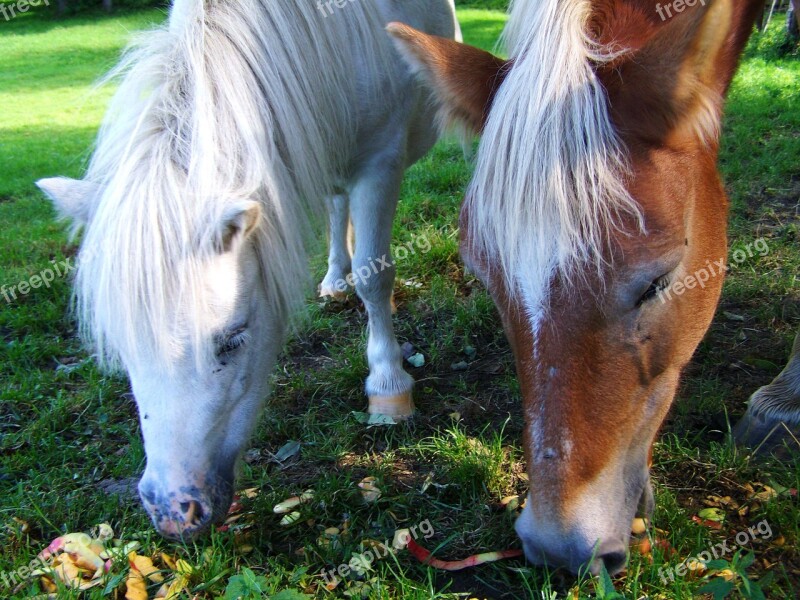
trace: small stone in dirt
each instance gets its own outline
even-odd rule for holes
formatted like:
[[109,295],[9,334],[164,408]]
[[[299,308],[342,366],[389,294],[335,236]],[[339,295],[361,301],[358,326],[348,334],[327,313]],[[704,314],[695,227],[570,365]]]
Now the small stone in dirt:
[[408,363],[414,367],[419,368],[425,365],[425,357],[421,353],[417,353],[407,358]]
[[301,448],[301,443],[297,441],[289,441],[280,448],[274,455],[275,460],[281,463],[298,454]]
[[257,462],[261,457],[261,449],[254,448],[247,451],[244,456],[244,460],[247,464],[251,464]]
[[415,354],[415,349],[413,345],[409,342],[402,343],[401,349],[404,359],[408,359]]
[[472,346],[467,345],[469,346],[465,346],[464,350],[464,354],[470,358],[474,358],[477,354],[477,350]]
[[106,479],[99,482],[98,486],[105,494],[119,496],[123,498],[132,499],[138,498],[138,478],[134,477],[119,480],[111,479]]
[[742,322],[743,322],[747,319],[744,316],[733,313],[728,311],[724,311],[723,313],[726,318],[731,321]]
[[469,369],[469,364],[464,361],[460,361],[455,363],[451,364],[451,370],[456,371],[465,371]]

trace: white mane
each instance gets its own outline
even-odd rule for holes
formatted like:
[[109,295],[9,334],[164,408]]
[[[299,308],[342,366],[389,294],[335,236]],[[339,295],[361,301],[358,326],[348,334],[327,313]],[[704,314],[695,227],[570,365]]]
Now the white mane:
[[131,48],[118,70],[124,77],[103,125],[86,179],[99,185],[99,196],[84,237],[76,285],[77,310],[83,332],[107,366],[116,366],[120,357],[175,359],[177,306],[190,308],[185,322],[193,324],[193,343],[209,346],[210,332],[204,329],[203,271],[214,252],[221,218],[242,200],[259,200],[263,216],[255,241],[269,298],[286,318],[304,295],[308,267],[304,247],[309,229],[309,215],[321,208],[355,142],[353,101],[359,69],[355,60],[388,61],[389,44],[378,45],[373,32],[383,27],[371,2],[354,2],[334,18],[323,18],[314,0],[228,2],[220,0],[176,0],[171,24],[147,33]]
[[512,0],[511,14],[503,37],[514,63],[496,97],[481,142],[475,174],[468,197],[471,235],[478,252],[498,260],[511,294],[524,293],[530,311],[540,311],[546,301],[545,292],[552,277],[561,272],[566,282],[574,281],[588,267],[603,270],[608,240],[626,215],[642,222],[639,209],[626,190],[625,181],[627,173],[625,155],[610,120],[606,94],[591,65],[610,57],[587,36],[586,28],[591,9],[589,0]]

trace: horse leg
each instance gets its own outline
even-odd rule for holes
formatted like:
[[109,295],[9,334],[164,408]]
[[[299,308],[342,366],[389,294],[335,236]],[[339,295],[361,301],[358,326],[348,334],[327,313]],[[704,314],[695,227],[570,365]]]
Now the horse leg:
[[319,296],[324,297],[331,297],[337,299],[343,299],[349,290],[350,286],[347,282],[347,278],[351,271],[351,256],[347,240],[350,221],[349,216],[349,202],[346,195],[338,195],[325,199],[329,217],[329,247],[328,270],[319,288]]
[[392,224],[397,204],[403,173],[400,162],[393,157],[383,160],[379,160],[363,169],[360,177],[355,180],[350,195],[350,211],[356,239],[352,275],[357,293],[364,303],[368,314],[369,328],[367,355],[370,373],[366,381],[366,392],[369,398],[369,413],[382,414],[401,419],[410,417],[414,411],[412,395],[413,379],[402,367],[403,356],[393,329],[391,304],[396,270],[390,248]]
[[734,438],[738,444],[756,448],[760,454],[764,454],[777,451],[782,454],[788,446],[795,452],[800,452],[800,333],[799,331],[788,364],[781,374],[770,384],[761,388],[751,396],[746,413],[734,429]]

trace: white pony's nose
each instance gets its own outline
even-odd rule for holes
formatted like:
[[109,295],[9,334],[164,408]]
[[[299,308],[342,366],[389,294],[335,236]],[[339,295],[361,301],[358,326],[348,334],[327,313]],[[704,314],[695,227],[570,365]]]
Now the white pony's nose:
[[143,479],[139,485],[139,492],[144,507],[160,534],[171,539],[189,540],[195,538],[205,532],[212,524],[214,513],[214,503],[208,495],[193,489],[191,493],[159,493],[156,486],[152,483]]

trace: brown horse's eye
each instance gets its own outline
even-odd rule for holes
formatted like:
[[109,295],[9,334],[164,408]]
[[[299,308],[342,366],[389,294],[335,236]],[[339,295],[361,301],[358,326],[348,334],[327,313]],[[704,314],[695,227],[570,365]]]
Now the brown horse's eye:
[[640,297],[636,304],[637,308],[650,301],[656,298],[658,295],[669,287],[669,280],[667,276],[662,276],[652,282],[645,293]]

